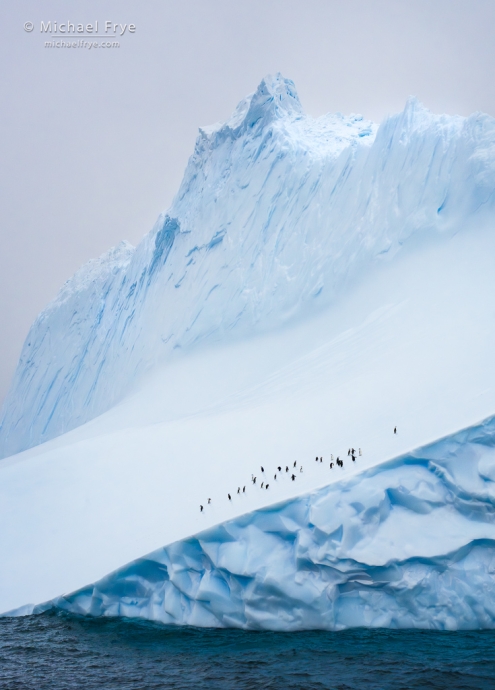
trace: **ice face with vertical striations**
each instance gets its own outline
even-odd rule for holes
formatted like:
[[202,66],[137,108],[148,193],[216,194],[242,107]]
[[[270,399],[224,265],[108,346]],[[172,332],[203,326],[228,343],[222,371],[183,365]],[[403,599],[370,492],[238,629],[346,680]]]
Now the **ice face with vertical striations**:
[[172,205],[136,249],[124,243],[81,269],[62,289],[59,295],[36,319],[25,342],[10,392],[4,405],[0,431],[0,455],[7,456],[55,437],[97,416],[122,399],[139,377],[177,352],[184,352],[203,343],[224,342],[298,321],[334,302],[352,281],[377,264],[390,259],[406,245],[457,232],[466,222],[493,211],[495,179],[495,120],[479,113],[467,118],[433,115],[412,98],[403,112],[387,119],[379,128],[359,116],[327,115],[316,120],[304,114],[293,83],[279,75],[263,79],[256,92],[241,102],[226,124],[201,129],[181,187]]

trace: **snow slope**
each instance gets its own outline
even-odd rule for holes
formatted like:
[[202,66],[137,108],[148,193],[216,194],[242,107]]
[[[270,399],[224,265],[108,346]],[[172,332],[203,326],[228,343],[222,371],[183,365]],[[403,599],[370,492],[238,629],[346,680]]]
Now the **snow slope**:
[[[80,270],[32,327],[4,413],[2,436],[4,453],[25,449],[0,462],[0,612],[54,601],[86,611],[93,583],[106,595],[91,604],[93,613],[129,613],[182,623],[277,627],[276,616],[284,629],[368,624],[461,627],[492,624],[489,615],[477,607],[479,583],[489,588],[491,536],[491,421],[476,427],[495,413],[493,350],[495,332],[494,133],[493,119],[479,114],[466,119],[432,115],[412,99],[402,114],[390,118],[378,129],[356,117],[329,116],[315,121],[303,115],[291,83],[279,77],[265,81],[225,125],[203,131],[173,207],[135,250],[125,244]],[[276,543],[292,564],[286,572],[294,587],[284,607],[269,585],[278,572],[270,553]],[[224,564],[190,544],[221,543],[222,530],[232,531],[237,564]],[[121,566],[158,550],[153,558],[184,574],[184,589],[170,589],[163,566]],[[336,608],[333,603],[350,584],[349,562],[362,575],[374,579],[373,594],[346,595]],[[450,588],[473,598],[471,610],[439,613],[441,598]],[[206,602],[187,581],[232,585],[229,610],[221,593]],[[363,448],[363,456],[339,470],[328,468],[330,454],[345,456],[350,445]],[[442,478],[435,466],[413,460],[422,446],[441,468],[453,458],[455,480]],[[424,606],[414,607],[410,598],[419,592],[410,559],[424,563]],[[376,569],[388,562],[397,574],[397,590],[379,580]],[[328,588],[326,558],[339,571],[338,590]],[[384,511],[368,529],[376,496],[384,495]],[[276,466],[303,465],[294,483]],[[338,551],[332,551],[334,524],[346,535]],[[253,575],[253,529],[261,565]],[[260,489],[261,464],[270,476],[268,490]],[[255,586],[233,590],[250,571]],[[298,534],[293,543],[279,526],[283,522]],[[313,518],[320,504],[325,515],[317,528]],[[456,562],[463,573],[446,585]],[[313,566],[298,560],[304,545]],[[439,441],[469,427],[467,435]],[[171,606],[159,604],[166,589]],[[56,599],[84,587],[84,593]],[[174,601],[185,605],[179,615]]]
[[134,252],[127,244],[81,270],[35,322],[27,338],[11,390],[5,404],[0,430],[0,453],[3,457],[50,439],[97,416],[123,397],[141,375],[179,350],[187,350],[201,342],[223,341],[280,326],[331,304],[357,276],[378,261],[392,257],[407,240],[421,232],[431,239],[438,233],[457,231],[466,220],[493,213],[495,169],[493,151],[494,119],[478,114],[465,118],[433,115],[412,98],[402,113],[386,120],[379,128],[357,116],[330,115],[315,120],[303,114],[293,83],[279,75],[263,80],[255,93],[241,103],[227,124],[201,130],[180,189],[169,212],[163,215]]

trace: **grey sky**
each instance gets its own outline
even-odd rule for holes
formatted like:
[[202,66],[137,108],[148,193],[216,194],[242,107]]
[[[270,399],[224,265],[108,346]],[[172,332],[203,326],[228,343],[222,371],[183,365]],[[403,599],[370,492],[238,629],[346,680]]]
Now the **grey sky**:
[[[126,238],[135,245],[173,198],[194,145],[198,126],[226,119],[241,98],[254,90],[265,73],[279,71],[294,80],[305,111],[315,116],[331,111],[358,112],[378,122],[388,113],[400,110],[409,94],[417,95],[432,111],[466,115],[479,109],[495,116],[495,4],[494,0],[177,0],[17,0],[3,3],[0,9],[1,92],[0,361],[0,402],[6,394],[28,328],[39,311],[53,298],[61,284],[85,262]],[[119,49],[46,49],[39,30],[41,21],[85,23],[99,21],[100,29],[105,21],[136,24],[136,34],[122,36]],[[35,23],[32,33],[23,30],[26,21]]]

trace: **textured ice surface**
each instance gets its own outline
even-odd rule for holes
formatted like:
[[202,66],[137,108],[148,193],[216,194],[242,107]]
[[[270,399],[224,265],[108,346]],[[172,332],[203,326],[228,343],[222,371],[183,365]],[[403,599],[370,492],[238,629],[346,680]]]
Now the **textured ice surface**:
[[309,494],[238,517],[130,563],[92,585],[33,609],[36,613],[53,606],[79,614],[138,617],[170,624],[281,630],[322,629],[335,630],[357,626],[405,628],[462,629],[495,627],[495,418],[398,459]]
[[242,102],[227,124],[202,129],[173,205],[134,251],[126,245],[80,271],[35,322],[27,338],[4,410],[0,430],[0,457],[11,454],[57,436],[107,410],[127,392],[137,377],[178,350],[186,350],[197,343],[224,340],[279,326],[326,306],[375,263],[392,258],[411,237],[431,238],[459,230],[465,222],[493,210],[495,181],[493,118],[479,114],[465,118],[433,115],[412,98],[402,113],[390,117],[379,128],[358,116],[329,115],[315,120],[303,113],[293,83],[279,75],[262,81],[257,91]]

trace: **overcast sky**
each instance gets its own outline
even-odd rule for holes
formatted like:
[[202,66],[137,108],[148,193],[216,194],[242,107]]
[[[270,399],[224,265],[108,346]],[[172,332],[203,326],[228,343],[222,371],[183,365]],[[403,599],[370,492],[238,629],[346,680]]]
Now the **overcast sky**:
[[[401,110],[408,96],[413,93],[432,111],[466,115],[478,109],[495,116],[495,0],[160,0],[17,0],[0,3],[1,101],[0,402],[5,396],[30,324],[61,286],[82,264],[124,239],[136,244],[171,201],[193,148],[198,127],[226,119],[241,98],[254,90],[264,74],[279,71],[294,80],[305,111],[314,116],[333,111],[360,113],[378,122],[387,114]],[[105,22],[136,25],[135,33],[122,35],[119,49],[44,48],[46,37],[40,33],[41,22],[93,23],[97,20],[102,35]],[[30,33],[22,28],[29,20],[35,27]]]

